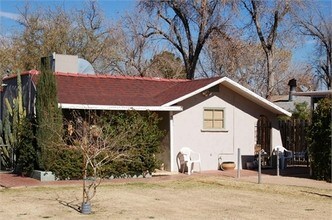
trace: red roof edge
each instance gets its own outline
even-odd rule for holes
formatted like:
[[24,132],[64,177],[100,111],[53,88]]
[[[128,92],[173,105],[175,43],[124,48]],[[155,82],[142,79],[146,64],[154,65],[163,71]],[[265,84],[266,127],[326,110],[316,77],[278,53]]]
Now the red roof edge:
[[[26,75],[38,75],[39,73],[39,71],[34,69],[33,70],[25,71],[21,73],[21,76]],[[4,77],[3,80],[11,79],[12,78],[16,78],[17,76],[17,74],[11,74],[11,75]]]
[[56,75],[61,76],[78,77],[97,78],[105,78],[120,79],[124,79],[133,80],[131,79],[140,80],[146,80],[157,81],[176,82],[183,81],[183,82],[187,81],[191,81],[187,79],[170,79],[153,77],[149,77],[131,76],[116,75],[102,74],[87,74],[75,73],[71,73],[55,72]]
[[[171,79],[155,77],[150,77],[130,76],[120,75],[100,74],[91,74],[73,73],[55,72],[54,74],[58,76],[76,77],[97,78],[121,79],[130,80],[143,80],[169,82],[188,82],[197,80],[201,80],[212,79],[210,78],[205,78],[192,80],[186,79]],[[27,75],[38,75],[39,71],[35,69],[30,70],[22,72],[20,76]],[[4,77],[3,80],[5,80],[18,77],[17,76],[17,74],[11,74],[11,75]],[[221,78],[219,77],[212,77],[215,78]]]

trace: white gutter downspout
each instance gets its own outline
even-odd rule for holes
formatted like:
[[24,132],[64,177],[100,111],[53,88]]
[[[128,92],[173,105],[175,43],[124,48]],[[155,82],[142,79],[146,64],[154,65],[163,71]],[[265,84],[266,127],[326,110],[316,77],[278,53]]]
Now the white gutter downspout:
[[170,171],[175,171],[174,166],[175,162],[175,158],[173,153],[174,149],[174,139],[173,132],[174,134],[173,121],[173,113],[174,112],[170,111],[169,117],[170,121],[169,119],[170,127],[170,164],[171,162],[170,167]]

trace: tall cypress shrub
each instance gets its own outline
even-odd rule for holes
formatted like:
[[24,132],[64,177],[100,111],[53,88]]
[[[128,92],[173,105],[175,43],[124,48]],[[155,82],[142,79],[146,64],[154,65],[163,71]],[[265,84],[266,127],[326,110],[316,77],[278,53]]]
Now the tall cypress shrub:
[[56,158],[57,148],[62,145],[62,114],[61,109],[58,108],[57,89],[55,76],[52,72],[49,67],[49,62],[47,62],[41,66],[41,72],[39,76],[37,85],[36,104],[36,110],[37,128],[36,135],[38,148],[37,151],[37,157],[39,169],[50,171],[52,166],[56,162]]

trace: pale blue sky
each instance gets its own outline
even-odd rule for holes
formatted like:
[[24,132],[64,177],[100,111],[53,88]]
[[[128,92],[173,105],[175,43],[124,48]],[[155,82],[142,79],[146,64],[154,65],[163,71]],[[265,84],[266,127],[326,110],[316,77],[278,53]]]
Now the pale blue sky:
[[[14,27],[18,24],[14,21],[17,17],[19,12],[18,10],[25,4],[25,0],[0,0],[0,20],[1,28],[0,30],[3,35],[3,31],[10,31]],[[132,10],[136,4],[136,0],[100,0],[99,4],[104,12],[106,17],[114,20],[118,19],[122,16],[127,12]],[[29,0],[31,7],[45,6],[60,5],[67,10],[76,7],[80,9],[85,2],[84,0]]]
[[[17,29],[18,25],[15,21],[17,17],[18,12],[18,8],[22,7],[26,2],[23,0],[0,0],[0,35],[5,36],[10,36],[10,33],[15,29]],[[128,12],[133,10],[137,1],[135,0],[99,0],[99,4],[104,12],[106,17],[114,21],[120,18]],[[77,7],[81,7],[84,2],[83,0],[52,0],[54,1],[46,0],[30,0],[31,5],[36,7],[40,5],[44,6],[61,5],[66,9],[70,10],[72,8]],[[303,45],[297,47],[293,52],[293,60],[298,61],[306,61],[314,49],[314,42],[309,40]],[[332,11],[332,0],[317,0],[316,2],[320,5],[326,15],[331,17]]]

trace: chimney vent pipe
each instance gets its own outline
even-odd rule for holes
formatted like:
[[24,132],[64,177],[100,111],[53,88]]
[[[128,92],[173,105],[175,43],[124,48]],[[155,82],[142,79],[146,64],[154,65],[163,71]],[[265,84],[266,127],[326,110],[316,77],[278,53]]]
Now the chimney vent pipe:
[[289,95],[289,101],[293,101],[293,92],[297,91],[296,90],[297,83],[296,79],[292,78],[294,79],[292,79],[288,82],[289,88],[290,86]]

